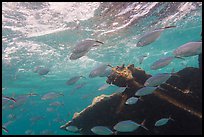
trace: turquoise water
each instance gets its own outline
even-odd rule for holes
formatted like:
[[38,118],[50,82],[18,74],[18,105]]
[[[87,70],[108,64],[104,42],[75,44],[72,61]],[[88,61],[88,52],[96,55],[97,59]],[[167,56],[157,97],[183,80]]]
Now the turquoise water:
[[[14,135],[25,134],[26,130],[32,130],[34,134],[41,134],[45,130],[50,130],[52,134],[63,135],[72,134],[76,134],[59,129],[60,126],[72,119],[73,114],[82,110],[92,103],[93,98],[102,94],[110,95],[116,91],[116,86],[110,87],[103,91],[97,91],[99,87],[106,83],[106,77],[87,78],[90,72],[98,63],[108,63],[114,66],[125,64],[125,65],[132,64],[143,69],[150,74],[155,74],[163,72],[171,72],[173,68],[176,72],[186,67],[198,67],[198,56],[186,57],[185,60],[174,59],[170,65],[158,70],[150,70],[151,64],[159,58],[171,55],[173,50],[186,43],[192,41],[198,41],[201,39],[202,23],[202,3],[186,3],[186,8],[174,15],[174,13],[170,14],[167,10],[160,13],[159,8],[147,16],[143,16],[134,23],[126,27],[117,30],[109,24],[119,21],[117,27],[119,28],[129,21],[126,17],[131,15],[121,15],[123,18],[119,20],[117,15],[122,9],[112,13],[103,10],[109,4],[99,3],[90,3],[89,8],[82,4],[78,6],[69,2],[67,6],[71,6],[74,11],[65,11],[63,6],[62,11],[51,4],[45,3],[34,4],[30,3],[3,3],[2,14],[3,19],[2,22],[2,81],[3,95],[17,97],[32,91],[40,95],[28,97],[23,104],[12,110],[8,104],[3,105],[2,114],[2,125],[11,120],[8,116],[13,113],[16,117],[12,123],[7,126],[9,133],[2,132],[2,134],[9,134]],[[90,50],[87,55],[76,60],[68,60],[73,48],[77,43],[86,38],[93,38],[104,42],[104,44]],[[146,32],[160,27],[165,25],[165,18],[174,16],[168,20],[168,25],[175,25],[178,27],[165,30],[157,40],[149,45],[142,47],[136,47],[137,39]],[[64,96],[51,100],[41,100],[39,97],[50,91],[63,92]],[[37,66],[44,66],[51,71],[45,76],[40,76],[32,70]],[[84,75],[87,79],[81,79],[74,85],[68,86],[65,84],[68,79],[78,75]],[[46,111],[50,103],[56,101],[64,102],[64,106],[55,107],[55,112],[50,112]],[[29,119],[34,116],[45,116],[42,120],[37,121],[33,125]],[[86,82],[85,86],[75,91],[72,95],[70,94],[76,85]],[[148,54],[147,58],[140,65],[138,62],[138,56]],[[56,117],[66,121],[60,122],[53,121]],[[161,16],[159,22],[159,16],[153,14],[166,14],[164,18]],[[80,16],[77,10],[82,10]],[[150,3],[143,3],[148,7]],[[116,30],[112,33],[107,32],[112,30]],[[98,16],[99,13],[106,16]],[[143,10],[139,9],[138,14]],[[88,17],[87,13],[92,14]],[[123,10],[128,9],[126,6]],[[105,36],[102,32],[106,32]],[[101,25],[105,22],[106,25]],[[91,9],[94,11],[87,11]],[[69,15],[71,16],[69,21]],[[82,97],[89,96],[86,98]]]

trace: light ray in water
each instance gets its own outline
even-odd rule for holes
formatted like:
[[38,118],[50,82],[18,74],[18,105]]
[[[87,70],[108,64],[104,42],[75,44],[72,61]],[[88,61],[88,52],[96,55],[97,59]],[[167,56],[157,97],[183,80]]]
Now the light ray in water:
[[182,104],[184,103],[179,102],[176,100],[168,96],[157,90],[158,91],[153,93],[153,94],[158,97],[164,100],[165,100],[170,103],[177,107],[190,113],[193,115],[195,115],[197,117],[202,119],[202,113],[200,112],[198,112],[194,110],[190,107],[186,105]]

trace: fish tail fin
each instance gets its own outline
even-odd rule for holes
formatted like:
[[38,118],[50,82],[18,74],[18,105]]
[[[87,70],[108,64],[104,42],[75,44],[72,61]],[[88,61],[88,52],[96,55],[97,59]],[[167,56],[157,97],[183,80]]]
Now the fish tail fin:
[[138,99],[142,101],[145,101],[141,98],[143,97],[141,95]]
[[175,121],[170,114],[169,119],[170,120]]
[[159,85],[159,86],[156,87],[160,89],[160,90],[167,91],[167,90],[163,88]]
[[80,127],[79,132],[81,132],[83,128],[81,128]]
[[80,77],[87,79],[86,78],[86,77],[82,75]]
[[7,128],[3,126],[2,125],[3,132],[4,130],[7,134],[9,132]]
[[105,44],[103,42],[96,40],[94,41],[101,44]]
[[144,126],[146,120],[144,119],[140,125],[141,127],[148,131],[149,129],[148,128]]
[[17,101],[13,98],[11,97],[10,99],[14,102],[16,103]]
[[113,134],[113,135],[117,135],[118,133],[118,131],[114,131]]

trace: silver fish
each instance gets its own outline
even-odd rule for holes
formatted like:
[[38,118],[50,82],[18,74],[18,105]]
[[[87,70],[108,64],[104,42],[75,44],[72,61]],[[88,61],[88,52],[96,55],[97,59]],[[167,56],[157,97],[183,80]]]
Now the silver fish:
[[54,119],[53,118],[53,122],[59,123],[63,124],[61,123],[66,123],[66,120],[58,117]]
[[173,54],[178,57],[187,57],[201,54],[202,52],[202,42],[189,42],[179,47],[173,51]]
[[45,75],[49,73],[47,72],[51,71],[47,68],[40,68],[38,71],[39,76],[40,75]]
[[110,86],[112,85],[109,84],[105,84],[103,85],[97,90],[101,91],[106,89]]
[[172,75],[172,73],[160,73],[158,74],[157,74],[149,78],[145,81],[144,86],[149,86],[150,87],[157,86],[166,82]]
[[96,134],[99,135],[111,135],[115,132],[112,131],[108,128],[104,126],[96,126],[92,128],[91,127],[91,131]]
[[66,85],[72,85],[76,83],[81,77],[86,78],[83,76],[75,76],[71,78],[66,82]]
[[87,51],[82,51],[84,52],[76,53],[72,53],[70,57],[68,58],[71,60],[75,60],[80,58],[84,56],[85,55],[87,55],[85,54],[89,52]]
[[52,108],[49,107],[45,109],[49,112],[53,112],[56,111]]
[[130,97],[130,98],[126,100],[125,104],[130,105],[137,103],[137,101],[140,99],[136,97]]
[[41,135],[54,135],[55,134],[52,130],[46,129],[42,131],[41,130]]
[[127,87],[120,87],[115,91],[120,93],[124,92]]
[[72,132],[79,132],[80,130],[78,127],[74,126],[67,126],[66,129],[67,131]]
[[49,106],[61,106],[65,104],[58,101],[56,101],[51,103],[50,102]]
[[144,121],[140,124],[137,123],[131,120],[124,120],[126,121],[122,121],[118,123],[113,127],[116,131],[123,132],[132,132],[139,128],[139,127],[143,127],[144,129],[148,130],[144,125]]
[[79,84],[75,86],[75,89],[79,89],[85,86],[87,83],[84,82],[84,83]]
[[45,100],[52,99],[56,98],[60,96],[64,96],[64,94],[60,93],[52,92],[50,92],[46,94],[41,97],[41,100]]
[[93,69],[90,73],[89,76],[91,78],[93,78],[101,75],[104,74],[105,71],[108,66],[106,66],[108,65],[103,63]]
[[16,116],[13,114],[9,114],[8,117],[8,119],[12,120],[16,120]]
[[175,26],[169,26],[162,28],[154,30],[154,31],[149,32],[145,34],[141,37],[139,39],[137,45],[137,47],[140,47],[145,46],[153,42],[158,38],[159,38],[159,37],[164,30],[168,28],[177,27]]
[[104,73],[100,74],[99,77],[107,77],[112,73],[112,69],[108,67],[108,68],[105,69]]
[[175,58],[172,56],[167,57],[161,58],[152,64],[150,68],[153,70],[159,69],[164,67],[171,63],[171,61]]
[[28,129],[28,130],[25,131],[25,134],[28,135],[34,135],[35,134],[33,130]]
[[30,97],[31,96],[37,96],[39,94],[31,92],[27,94],[26,95]]
[[79,53],[90,50],[91,48],[95,46],[99,46],[99,45],[104,43],[96,40],[88,39],[86,40],[84,40],[77,44],[72,52],[73,53]]
[[139,64],[142,64],[143,60],[147,57],[147,55],[143,55],[138,57]]
[[31,122],[35,122],[41,120],[45,118],[44,116],[34,116],[29,119]]
[[144,87],[142,88],[137,91],[136,90],[135,96],[142,96],[152,94],[156,89],[157,88],[159,87]]
[[41,69],[44,67],[38,66],[34,68],[33,72],[36,73]]
[[169,120],[175,121],[170,117],[168,118],[163,118],[157,121],[156,120],[155,126],[162,126],[167,124]]

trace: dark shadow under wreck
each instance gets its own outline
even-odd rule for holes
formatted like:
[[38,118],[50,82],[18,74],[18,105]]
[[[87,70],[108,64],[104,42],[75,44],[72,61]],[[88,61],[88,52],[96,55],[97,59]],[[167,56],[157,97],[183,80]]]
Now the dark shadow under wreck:
[[[188,67],[183,69],[176,73],[179,76],[172,76],[163,84],[159,86],[166,90],[162,90],[158,87],[156,91],[149,95],[141,97],[142,101],[138,101],[136,104],[130,105],[126,105],[125,102],[128,98],[134,96],[135,92],[142,87],[143,87],[144,83],[151,75],[145,73],[145,71],[139,68],[135,68],[133,64],[126,67],[123,64],[121,67],[117,66],[112,68],[113,72],[107,79],[107,83],[111,83],[120,87],[128,86],[124,92],[120,93],[115,93],[109,96],[105,95],[98,96],[93,100],[92,104],[79,113],[75,113],[71,121],[60,127],[62,129],[66,130],[66,126],[72,125],[76,126],[80,129],[80,133],[86,135],[91,135],[93,134],[90,129],[95,126],[101,125],[102,126],[106,126],[113,130],[113,126],[117,123],[124,120],[132,120],[140,124],[145,119],[145,125],[150,131],[146,131],[145,129],[141,128],[129,133],[122,133],[118,132],[117,134],[136,135],[143,135],[147,134],[152,135],[159,135],[163,134],[168,135],[179,135],[202,134],[202,71],[202,67],[198,68]],[[164,117],[168,118],[170,116],[176,121],[171,121],[166,125],[159,127],[155,127],[154,125],[156,121]]]

